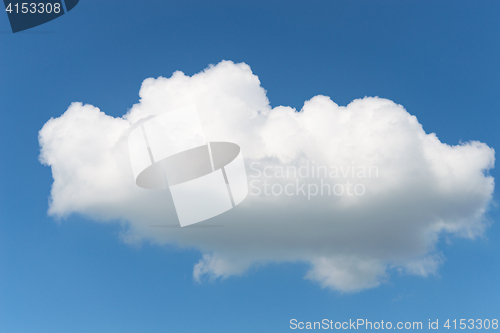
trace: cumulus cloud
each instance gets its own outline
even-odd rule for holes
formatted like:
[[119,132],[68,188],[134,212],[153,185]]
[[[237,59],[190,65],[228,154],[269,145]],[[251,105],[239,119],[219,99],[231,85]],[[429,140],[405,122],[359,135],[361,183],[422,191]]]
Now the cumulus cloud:
[[[49,212],[54,217],[63,218],[76,213],[100,222],[120,222],[123,226],[122,238],[127,242],[150,242],[198,248],[203,256],[194,266],[194,280],[221,278],[243,274],[250,266],[276,262],[306,262],[311,266],[305,277],[327,288],[349,292],[375,287],[387,280],[392,269],[426,277],[436,273],[445,258],[435,249],[441,235],[450,234],[471,239],[482,235],[487,225],[485,216],[494,191],[494,180],[487,172],[494,166],[494,150],[483,143],[473,141],[452,146],[442,143],[434,133],[426,134],[418,120],[401,106],[387,99],[370,97],[355,100],[346,106],[339,106],[326,96],[316,96],[305,102],[300,112],[288,106],[271,107],[258,78],[246,64],[224,61],[192,76],[177,71],[169,78],[147,78],[142,84],[139,101],[121,118],[110,117],[94,106],[74,102],[64,114],[47,122],[39,132],[40,162],[52,168],[53,181]],[[245,161],[251,193],[239,206],[223,214],[201,223],[200,227],[176,228],[177,216],[168,190],[146,190],[136,186],[130,166],[127,144],[128,134],[145,119],[192,104],[196,105],[207,140],[233,142],[240,145]]]

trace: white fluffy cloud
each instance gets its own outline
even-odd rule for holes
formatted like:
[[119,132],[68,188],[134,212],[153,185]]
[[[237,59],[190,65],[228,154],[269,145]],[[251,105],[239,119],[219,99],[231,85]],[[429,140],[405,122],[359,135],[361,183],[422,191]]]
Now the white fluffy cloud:
[[[121,118],[110,117],[93,106],[74,102],[62,116],[48,120],[39,133],[40,161],[52,168],[53,181],[49,214],[56,217],[65,217],[77,212],[97,221],[118,221],[124,225],[123,239],[128,242],[150,241],[160,244],[170,243],[182,247],[196,247],[204,254],[193,270],[194,279],[223,278],[244,273],[250,266],[272,262],[297,261],[310,263],[306,278],[328,288],[349,292],[375,287],[388,278],[391,268],[422,276],[435,273],[445,257],[434,248],[443,233],[472,238],[482,235],[486,226],[485,216],[494,188],[494,179],[487,174],[494,164],[494,150],[483,143],[474,141],[453,146],[441,143],[435,134],[426,134],[419,122],[401,106],[389,100],[375,97],[355,100],[346,106],[339,106],[326,96],[316,96],[305,102],[301,112],[287,106],[271,107],[259,80],[247,65],[224,61],[190,77],[176,71],[170,78],[145,79],[139,92],[140,100]],[[244,156],[252,192],[243,203],[226,213],[201,223],[204,228],[177,228],[176,212],[168,190],[146,190],[135,186],[128,155],[127,137],[134,125],[149,117],[191,104],[196,104],[207,141],[227,141],[239,144]]]

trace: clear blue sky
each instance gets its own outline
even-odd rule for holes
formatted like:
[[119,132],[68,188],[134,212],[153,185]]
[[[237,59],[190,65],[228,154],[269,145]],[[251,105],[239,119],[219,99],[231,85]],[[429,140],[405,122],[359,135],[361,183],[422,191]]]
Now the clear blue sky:
[[430,132],[436,132],[442,142],[452,144],[477,139],[496,149],[500,146],[500,1],[393,1],[389,0],[305,1],[110,1],[82,0],[74,10],[55,20],[22,33],[11,34],[6,13],[0,17],[0,332],[288,332],[290,318],[305,320],[364,318],[374,321],[424,321],[451,318],[500,318],[500,228],[496,222],[500,216],[495,203],[488,215],[493,223],[484,239],[440,241],[439,248],[447,258],[438,275],[425,278],[393,274],[389,282],[377,288],[345,296],[304,280],[305,264],[274,264],[251,270],[245,276],[196,285],[191,276],[193,263],[200,259],[200,252],[145,244],[137,248],[120,241],[118,224],[98,224],[74,215],[58,222],[46,215],[52,179],[50,169],[38,163],[38,132],[49,118],[61,115],[74,100],[89,103],[114,116],[121,116],[137,101],[140,84],[147,77],[169,76],[178,69],[190,76],[223,59],[248,63],[266,90],[272,106],[287,105],[300,109],[304,101],[318,94],[328,95],[341,106],[364,96],[382,96],[403,105]]

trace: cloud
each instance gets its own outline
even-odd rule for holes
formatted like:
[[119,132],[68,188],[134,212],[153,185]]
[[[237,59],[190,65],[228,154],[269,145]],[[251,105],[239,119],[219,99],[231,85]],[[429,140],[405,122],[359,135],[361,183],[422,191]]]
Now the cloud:
[[386,268],[384,264],[374,260],[363,260],[356,257],[341,257],[327,257],[315,258],[311,260],[312,264],[311,270],[307,273],[306,278],[314,281],[318,281],[322,287],[328,287],[347,292],[357,291],[368,288],[372,288],[378,286],[382,280],[386,277]]
[[[140,100],[121,118],[110,117],[94,106],[74,102],[62,116],[48,120],[39,133],[40,162],[52,168],[53,181],[49,213],[57,219],[80,213],[98,222],[120,222],[123,226],[122,240],[130,243],[145,241],[200,249],[203,255],[194,268],[194,280],[221,278],[243,274],[251,266],[275,262],[306,262],[311,266],[305,277],[325,287],[345,292],[352,292],[375,287],[387,280],[392,269],[422,276],[434,275],[445,258],[435,249],[441,235],[448,234],[472,239],[483,234],[488,224],[485,217],[494,189],[494,179],[487,173],[494,165],[494,150],[483,143],[473,141],[452,146],[442,143],[434,133],[426,134],[419,122],[400,105],[384,98],[370,97],[355,100],[346,106],[339,106],[326,96],[316,96],[305,102],[301,111],[285,106],[271,107],[258,78],[246,64],[224,61],[190,77],[176,71],[170,78],[145,79],[139,92]],[[168,190],[146,190],[135,186],[128,155],[127,137],[131,130],[150,117],[191,104],[196,105],[207,141],[227,141],[239,144],[245,159],[251,194],[236,208],[202,223],[205,228],[176,228],[177,216]]]

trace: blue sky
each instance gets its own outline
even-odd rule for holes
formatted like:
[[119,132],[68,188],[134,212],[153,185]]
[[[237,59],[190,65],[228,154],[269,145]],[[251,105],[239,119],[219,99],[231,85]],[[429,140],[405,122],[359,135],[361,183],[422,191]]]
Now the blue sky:
[[224,59],[248,64],[267,92],[271,106],[288,105],[300,110],[305,101],[319,94],[330,96],[338,105],[346,105],[357,97],[376,96],[391,99],[416,116],[427,133],[435,132],[441,141],[449,145],[476,139],[495,149],[500,145],[499,127],[500,47],[500,4],[495,1],[256,1],[248,2],[210,1],[81,1],[70,13],[44,25],[12,35],[6,14],[0,16],[0,182],[0,332],[289,332],[289,320],[318,321],[327,318],[337,321],[361,318],[377,321],[424,321],[424,328],[428,320],[499,318],[500,234],[496,193],[487,216],[492,223],[482,239],[471,240],[452,237],[437,244],[447,259],[436,275],[425,278],[392,272],[389,281],[378,287],[350,295],[325,289],[303,278],[308,265],[299,263],[278,263],[252,268],[242,276],[198,284],[192,278],[193,265],[202,257],[197,249],[181,250],[172,245],[158,246],[145,242],[139,246],[125,244],[120,238],[119,223],[95,223],[77,214],[58,221],[47,215],[52,176],[50,168],[39,164],[38,132],[51,117],[59,117],[72,102],[79,101],[96,106],[111,116],[120,117],[139,100],[138,91],[144,78],[170,75],[177,69],[190,76]]

